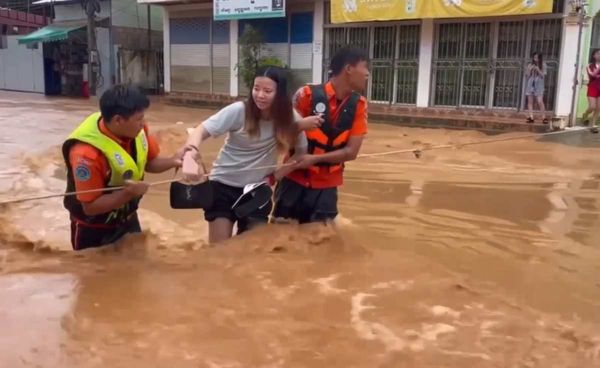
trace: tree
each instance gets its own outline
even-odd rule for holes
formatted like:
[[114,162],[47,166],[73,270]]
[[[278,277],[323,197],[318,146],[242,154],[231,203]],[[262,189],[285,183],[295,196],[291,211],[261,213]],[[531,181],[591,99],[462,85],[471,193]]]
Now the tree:
[[257,69],[265,65],[272,65],[281,67],[285,67],[281,60],[273,56],[263,56],[262,53],[265,49],[264,39],[261,33],[250,25],[246,25],[242,34],[238,42],[240,46],[240,52],[239,63],[237,64],[238,74],[247,88],[251,91],[254,81],[254,77]]

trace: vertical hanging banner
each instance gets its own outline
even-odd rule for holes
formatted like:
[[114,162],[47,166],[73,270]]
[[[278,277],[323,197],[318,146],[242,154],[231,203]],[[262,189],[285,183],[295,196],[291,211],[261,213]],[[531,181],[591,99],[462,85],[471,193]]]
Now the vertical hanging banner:
[[406,19],[441,18],[455,18],[537,14],[552,12],[552,0],[331,0],[331,23],[397,20]]
[[285,0],[214,0],[213,8],[214,10],[214,20],[220,20],[247,19],[285,17]]

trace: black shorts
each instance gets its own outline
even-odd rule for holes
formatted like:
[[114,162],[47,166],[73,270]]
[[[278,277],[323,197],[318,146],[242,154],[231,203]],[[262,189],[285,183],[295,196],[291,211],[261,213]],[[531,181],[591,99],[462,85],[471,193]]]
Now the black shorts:
[[120,226],[113,228],[109,228],[95,227],[91,225],[87,225],[76,221],[71,220],[71,243],[74,250],[81,250],[89,248],[99,247],[113,243],[119,240],[128,233],[137,233],[141,232],[141,228],[137,213],[134,213],[125,223]]
[[273,217],[276,218],[293,219],[300,223],[323,222],[335,219],[338,213],[337,204],[337,187],[331,188],[319,189],[307,188],[289,179],[285,178],[278,183],[275,193],[275,207]]
[[211,181],[213,192],[213,202],[210,208],[205,209],[204,216],[206,221],[211,222],[219,218],[225,218],[235,223],[237,222],[238,234],[239,234],[251,228],[255,225],[267,223],[273,206],[272,200],[263,207],[258,209],[248,216],[243,218],[238,218],[232,209],[234,204],[243,193],[243,188],[231,186],[215,181]]

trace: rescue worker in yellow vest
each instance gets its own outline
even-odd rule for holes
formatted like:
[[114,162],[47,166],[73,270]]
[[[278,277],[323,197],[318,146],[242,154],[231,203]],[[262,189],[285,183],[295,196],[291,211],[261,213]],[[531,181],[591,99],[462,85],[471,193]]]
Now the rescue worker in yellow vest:
[[[146,96],[133,86],[116,85],[105,92],[100,98],[100,112],[91,114],[70,135],[64,143],[62,150],[67,169],[67,192],[83,192],[76,195],[65,196],[64,205],[69,212],[71,220],[71,241],[74,251],[114,243],[128,233],[140,232],[141,228],[137,215],[138,204],[148,189],[148,184],[142,182],[145,172],[157,173],[181,166],[182,151],[171,157],[159,157],[159,150],[158,142],[148,134],[148,128],[143,115],[150,104]],[[124,189],[109,191],[101,190],[124,185]]]
[[337,202],[339,186],[343,184],[344,163],[356,159],[367,131],[367,101],[360,93],[366,89],[369,74],[367,54],[362,50],[354,48],[345,48],[338,51],[331,60],[331,79],[323,85],[308,85],[298,91],[294,100],[294,107],[299,114],[304,117],[320,114],[322,119],[307,120],[300,128],[305,131],[308,143],[308,154],[298,157],[292,157],[296,164],[288,168],[291,172],[279,182],[275,194],[274,220],[291,219],[303,223],[333,221],[338,213]]

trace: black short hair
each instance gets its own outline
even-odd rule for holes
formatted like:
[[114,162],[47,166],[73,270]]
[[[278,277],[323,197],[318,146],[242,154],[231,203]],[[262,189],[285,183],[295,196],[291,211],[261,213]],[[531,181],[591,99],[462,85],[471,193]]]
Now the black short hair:
[[143,111],[149,107],[150,103],[147,97],[137,88],[130,85],[119,84],[112,87],[103,93],[100,99],[100,111],[103,118],[106,123],[110,122],[114,116],[118,115],[127,119],[137,112]]
[[330,69],[333,76],[339,75],[343,70],[345,66],[350,65],[354,66],[360,62],[364,61],[368,61],[368,54],[364,50],[357,48],[350,47],[346,47],[339,50],[335,54],[331,60],[330,65]]

